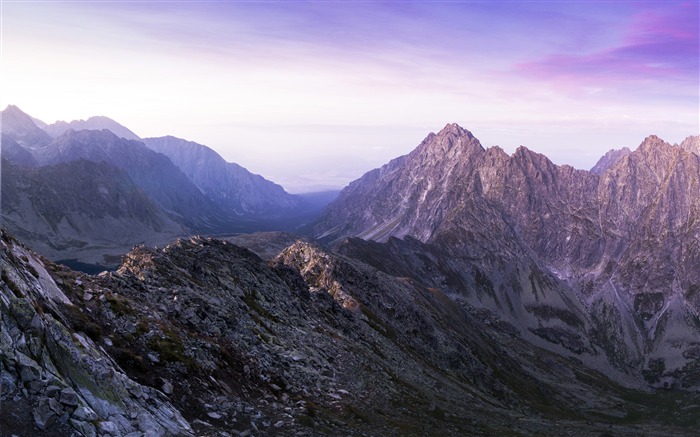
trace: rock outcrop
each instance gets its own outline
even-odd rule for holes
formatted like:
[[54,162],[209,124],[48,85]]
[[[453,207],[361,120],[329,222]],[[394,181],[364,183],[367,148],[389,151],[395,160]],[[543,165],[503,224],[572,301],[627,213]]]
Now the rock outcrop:
[[[139,384],[123,372],[105,351],[99,335],[99,326],[88,321],[83,309],[75,305],[54,280],[42,261],[3,231],[2,236],[2,280],[0,284],[0,375],[2,379],[2,399],[3,413],[0,422],[4,434],[31,435],[127,435],[132,434],[162,436],[168,435],[193,436],[191,427],[161,391]],[[74,330],[75,325],[82,328],[78,331]]]

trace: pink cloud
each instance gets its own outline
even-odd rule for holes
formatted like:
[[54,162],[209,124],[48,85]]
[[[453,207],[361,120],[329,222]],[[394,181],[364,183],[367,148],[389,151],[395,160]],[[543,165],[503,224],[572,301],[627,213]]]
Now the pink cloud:
[[685,80],[697,83],[700,69],[700,37],[698,24],[699,2],[687,2],[663,10],[643,11],[633,16],[626,28],[621,43],[597,52],[585,54],[555,54],[516,65],[517,72],[529,77],[571,87],[597,85],[609,85],[614,83],[664,79]]

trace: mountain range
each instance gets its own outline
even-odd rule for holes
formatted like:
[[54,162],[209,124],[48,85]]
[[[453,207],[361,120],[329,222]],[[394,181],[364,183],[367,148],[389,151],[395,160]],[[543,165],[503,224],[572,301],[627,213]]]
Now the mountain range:
[[[297,220],[308,201],[286,194],[282,188],[225,161],[205,146],[175,138],[128,139],[107,130],[77,130],[78,122],[48,141],[32,118],[10,106],[8,128],[3,131],[3,218],[15,237],[3,230],[0,336],[3,401],[13,400],[0,422],[11,433],[33,428],[35,435],[286,435],[411,436],[436,435],[697,435],[700,420],[700,136],[689,137],[677,146],[650,135],[635,149],[611,150],[589,171],[552,163],[547,157],[520,146],[511,156],[498,147],[484,148],[474,134],[454,123],[426,137],[415,149],[350,183],[305,229],[308,235],[268,232],[241,235],[228,233],[224,225],[247,220],[272,223]],[[56,258],[66,244],[72,253],[104,254],[101,245],[124,250],[117,269],[91,276],[49,261],[22,244]],[[221,233],[215,238],[189,235],[197,228]],[[144,235],[151,238],[129,252],[124,247]],[[158,173],[182,192],[159,185]]]
[[[47,248],[47,239],[40,237],[46,230],[37,224],[64,220],[66,227],[54,228],[48,245],[54,247],[45,254],[56,259],[73,259],[105,266],[114,266],[114,253],[144,242],[167,242],[177,235],[249,231],[271,229],[292,229],[311,220],[325,203],[289,194],[280,186],[248,171],[237,164],[225,162],[217,153],[205,146],[172,137],[141,139],[129,129],[106,117],[94,117],[69,123],[59,122],[49,125],[37,121],[14,106],[8,106],[2,113],[2,156],[9,164],[17,167],[14,172],[29,172],[32,167],[34,176],[42,178],[50,185],[64,187],[64,180],[48,180],[63,174],[46,167],[81,160],[106,164],[123,172],[157,210],[158,216],[167,216],[167,222],[175,222],[176,226],[167,225],[168,232],[153,231],[152,220],[140,221],[144,217],[139,210],[131,211],[136,205],[129,204],[116,216],[109,216],[111,209],[106,209],[109,220],[94,222],[89,219],[94,207],[78,188],[74,191],[59,189],[61,197],[47,197],[39,204],[31,204],[16,190],[7,190],[3,202],[3,214],[10,230],[35,247]],[[126,215],[132,218],[131,231],[124,233],[120,227],[108,226],[110,220],[119,221]],[[6,178],[11,173],[3,173],[3,185],[18,185]],[[82,220],[66,219],[81,210]],[[70,212],[63,209],[65,199],[74,206]],[[121,176],[107,184],[121,185]],[[84,182],[93,176],[83,175]],[[99,177],[107,177],[103,171]]]
[[341,253],[349,254],[391,274],[410,277],[430,287],[437,288],[512,323],[535,344],[575,356],[607,372],[622,372],[621,378],[647,376],[651,367],[663,361],[666,370],[650,379],[657,384],[688,387],[697,385],[695,354],[699,345],[700,227],[700,158],[694,150],[699,137],[691,137],[675,147],[651,135],[633,152],[609,153],[590,172],[553,164],[546,157],[521,147],[510,157],[498,147],[485,149],[471,133],[452,123],[437,134],[430,134],[416,149],[351,183],[325,211],[313,231],[318,239],[338,243]]

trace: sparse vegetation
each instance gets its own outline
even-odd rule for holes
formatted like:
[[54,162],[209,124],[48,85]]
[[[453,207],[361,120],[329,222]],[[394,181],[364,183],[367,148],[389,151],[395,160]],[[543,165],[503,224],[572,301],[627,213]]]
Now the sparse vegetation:
[[92,321],[79,307],[74,305],[62,304],[61,307],[62,313],[65,317],[69,325],[73,330],[83,332],[94,341],[96,341],[100,339],[102,335],[102,329],[99,324]]

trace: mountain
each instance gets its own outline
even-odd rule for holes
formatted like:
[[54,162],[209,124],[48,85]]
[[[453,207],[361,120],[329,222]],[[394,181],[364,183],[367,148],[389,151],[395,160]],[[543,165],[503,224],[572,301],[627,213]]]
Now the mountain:
[[301,199],[288,193],[280,186],[263,178],[262,176],[253,174],[238,164],[227,162],[213,150],[203,145],[170,136],[156,138],[147,138],[143,140],[146,146],[169,157],[206,196],[229,212],[241,216],[255,216],[268,218],[300,214],[303,203]]
[[95,162],[105,162],[126,172],[134,183],[140,188],[175,220],[189,227],[201,230],[211,230],[225,223],[226,218],[219,208],[202,194],[194,184],[164,155],[154,152],[138,141],[120,138],[108,130],[94,131],[86,130],[78,131],[68,130],[43,149],[41,164],[46,165],[83,159]]
[[42,147],[52,141],[51,137],[34,123],[34,119],[13,105],[9,105],[6,109],[0,112],[0,117],[2,120],[2,134],[8,137],[23,147],[35,148]]
[[105,163],[80,160],[35,168],[19,167],[3,159],[2,166],[2,212],[3,226],[44,255],[53,259],[73,259],[80,262],[105,266],[116,265],[122,254],[127,252],[137,243],[158,244],[170,241],[189,232],[186,228],[170,219],[141,189],[136,186],[125,172]]
[[[572,359],[540,349],[519,338],[512,325],[498,321],[485,312],[410,279],[389,275],[363,262],[304,241],[295,241],[266,261],[247,249],[220,240],[194,237],[157,249],[140,246],[128,254],[118,270],[96,276],[83,275],[41,259],[3,231],[0,292],[3,401],[2,430],[40,435],[96,434],[201,435],[390,435],[546,435],[555,432],[562,435],[692,435],[697,431],[700,400],[697,393],[660,391],[654,394],[624,387]],[[280,235],[258,235],[259,239],[280,242]]]
[[0,138],[2,158],[18,165],[29,167],[33,167],[38,165],[38,162],[30,150],[22,146],[11,137],[3,133]]
[[[390,273],[400,274],[463,299],[518,327],[523,337],[540,346],[578,357],[594,368],[618,373],[616,379],[643,378],[650,383],[690,387],[700,383],[694,373],[700,362],[693,356],[700,338],[697,291],[700,283],[700,247],[693,243],[700,234],[699,156],[650,136],[632,153],[614,159],[601,175],[554,164],[544,156],[521,147],[510,157],[497,147],[484,149],[472,134],[453,123],[437,134],[431,133],[415,150],[352,182],[326,210],[314,228],[315,237],[340,244],[339,249]],[[354,236],[384,244],[360,244],[359,240],[342,240]],[[665,371],[653,373],[663,363]]]
[[694,153],[700,155],[700,134],[695,136],[690,136],[685,139],[679,146],[684,149]]
[[74,120],[70,122],[58,121],[52,124],[43,127],[44,131],[48,133],[51,137],[56,138],[62,135],[67,131],[71,129],[76,131],[85,130],[100,130],[107,129],[119,137],[129,140],[141,140],[138,136],[126,127],[107,117],[103,116],[94,116],[84,120]]
[[590,171],[595,174],[600,175],[606,170],[610,167],[616,163],[621,159],[631,153],[631,149],[625,147],[621,149],[612,149],[606,153],[603,157],[601,157],[594,167],[592,167]]

